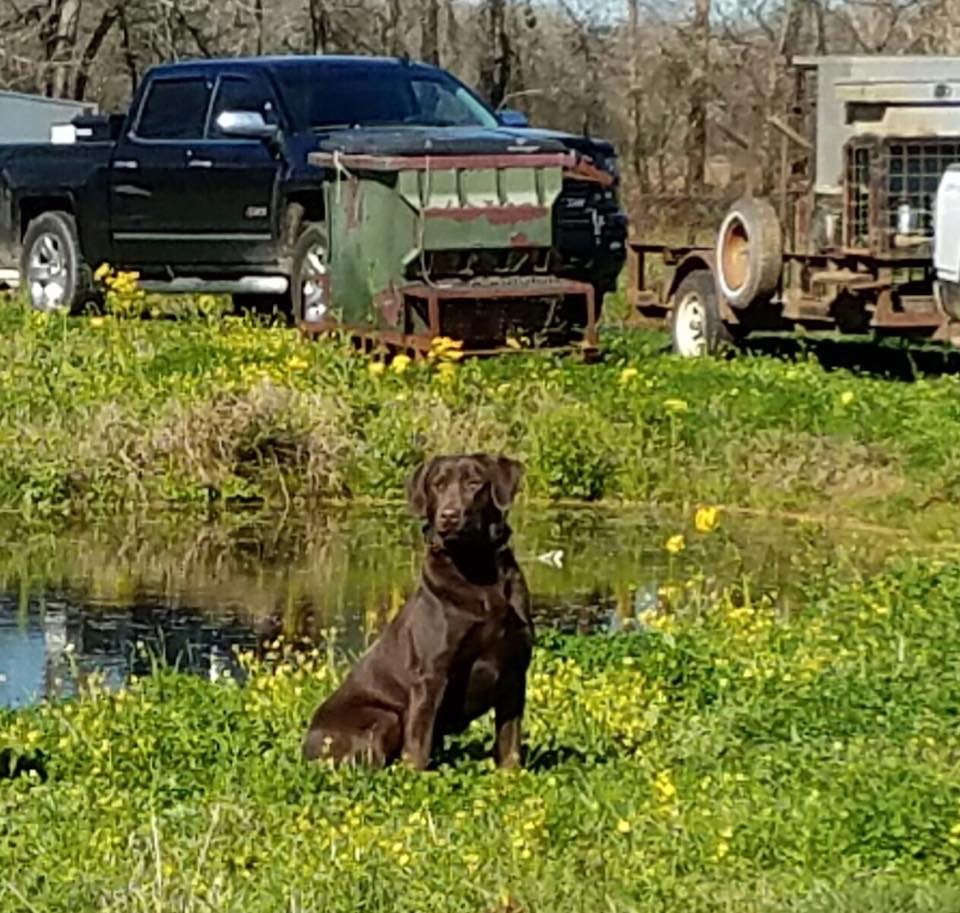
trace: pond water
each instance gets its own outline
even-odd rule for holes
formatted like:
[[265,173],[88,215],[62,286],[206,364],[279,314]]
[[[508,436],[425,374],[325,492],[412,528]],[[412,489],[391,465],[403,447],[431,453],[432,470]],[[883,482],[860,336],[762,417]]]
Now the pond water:
[[[32,533],[9,528],[0,535],[0,706],[21,706],[42,698],[71,695],[81,678],[97,670],[116,685],[132,674],[146,674],[157,656],[202,675],[239,674],[232,648],[256,648],[280,634],[321,638],[336,628],[336,645],[349,651],[362,650],[415,585],[422,549],[419,527],[401,507],[333,510],[307,517],[231,515],[204,523],[166,515],[150,521]],[[848,527],[722,513],[718,528],[706,535],[695,531],[692,513],[638,509],[583,508],[519,509],[512,518],[515,551],[529,581],[538,625],[607,635],[631,626],[640,612],[654,604],[663,588],[698,578],[716,586],[749,580],[754,591],[767,590],[787,605],[804,579],[830,568],[865,569],[901,543],[897,535],[862,534]],[[682,533],[685,549],[673,556],[664,547],[667,538]]]

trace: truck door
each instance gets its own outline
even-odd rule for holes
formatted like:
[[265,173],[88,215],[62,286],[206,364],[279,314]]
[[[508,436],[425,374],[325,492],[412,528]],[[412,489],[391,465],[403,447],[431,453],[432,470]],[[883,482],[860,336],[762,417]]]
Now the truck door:
[[217,118],[225,111],[258,112],[268,124],[279,124],[278,106],[271,86],[261,74],[254,71],[240,72],[225,71],[220,77],[215,88],[203,153],[207,189],[204,208],[196,215],[196,231],[208,234],[210,240],[204,245],[214,262],[221,264],[268,263],[277,258],[273,227],[280,223],[276,210],[276,192],[280,169],[280,160],[267,143],[259,139],[245,139],[224,136],[218,129]]
[[190,164],[195,160],[203,160],[204,133],[213,85],[213,79],[205,74],[184,75],[155,78],[146,90],[130,131],[118,141],[111,169],[110,189],[111,229],[115,262],[118,266],[135,268],[172,263],[189,263],[198,257],[203,239],[198,231],[198,222],[202,217],[209,178],[206,169]]

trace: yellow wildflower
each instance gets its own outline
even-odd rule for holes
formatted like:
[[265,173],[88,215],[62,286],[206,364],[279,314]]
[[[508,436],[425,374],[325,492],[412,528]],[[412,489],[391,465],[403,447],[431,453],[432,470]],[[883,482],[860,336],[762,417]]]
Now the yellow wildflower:
[[378,361],[369,363],[368,367],[368,371],[370,375],[375,377],[383,374],[386,366],[383,362]]
[[456,372],[456,367],[454,363],[450,362],[441,362],[437,368],[438,377],[442,383],[448,384],[453,382]]
[[391,363],[391,371],[399,375],[404,373],[410,365],[412,361],[410,357],[404,354],[398,354],[393,359]]
[[98,328],[102,326],[104,322],[104,318],[101,316],[93,316],[89,322],[91,327]]
[[428,358],[431,360],[448,361],[452,362],[460,360],[463,356],[463,342],[459,340],[455,340],[448,337],[435,337],[431,342]]
[[630,822],[625,819],[619,819],[616,826],[617,831],[621,834],[625,834],[629,833],[632,829]]
[[681,534],[675,534],[667,540],[664,547],[670,554],[675,555],[679,553],[685,549],[685,537]]
[[686,412],[688,409],[688,405],[685,400],[674,398],[670,398],[664,401],[664,407],[667,411],[679,413]]
[[673,782],[669,771],[665,770],[657,775],[654,786],[657,797],[661,802],[668,802],[675,798],[677,793],[677,789]]
[[708,533],[715,529],[717,525],[719,517],[719,510],[715,507],[699,507],[695,515],[695,526],[698,531],[702,533]]
[[840,401],[841,405],[846,406],[850,405],[854,401],[855,395],[852,391],[848,390],[842,393],[840,397]]
[[625,385],[638,375],[638,370],[634,367],[627,367],[622,370],[619,377],[619,381],[620,385]]
[[306,369],[309,365],[307,361],[295,355],[287,361],[287,367],[292,371],[298,371]]
[[112,274],[112,269],[108,263],[102,263],[97,269],[94,274],[94,279],[99,282],[103,281]]

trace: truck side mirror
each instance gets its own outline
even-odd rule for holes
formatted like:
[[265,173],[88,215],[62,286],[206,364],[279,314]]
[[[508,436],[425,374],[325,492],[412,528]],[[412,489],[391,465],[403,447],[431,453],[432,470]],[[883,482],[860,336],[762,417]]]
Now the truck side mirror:
[[512,128],[525,128],[529,126],[528,118],[521,112],[513,109],[505,108],[498,112],[498,119],[500,124],[505,127]]
[[261,113],[254,111],[227,110],[220,113],[216,119],[216,126],[221,135],[235,138],[271,141],[275,139],[279,131],[279,127],[275,124],[267,124]]

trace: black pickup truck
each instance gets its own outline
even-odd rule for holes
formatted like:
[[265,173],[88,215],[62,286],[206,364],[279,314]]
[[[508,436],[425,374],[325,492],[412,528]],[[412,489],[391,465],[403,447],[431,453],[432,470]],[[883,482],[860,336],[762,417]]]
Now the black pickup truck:
[[0,278],[18,276],[34,306],[45,311],[72,312],[93,295],[93,273],[101,263],[139,272],[144,287],[159,291],[228,293],[250,305],[267,302],[297,306],[298,256],[310,256],[310,247],[296,244],[306,227],[324,223],[324,185],[331,173],[312,166],[308,157],[329,146],[331,138],[349,136],[351,148],[390,154],[491,154],[540,148],[572,153],[604,175],[607,181],[566,182],[553,208],[553,243],[561,275],[590,284],[601,294],[613,288],[625,258],[626,219],[619,207],[616,152],[607,141],[530,128],[519,112],[493,112],[473,91],[439,68],[396,59],[294,56],[195,61],[158,66],[147,74],[127,114],[76,122],[75,143],[0,146]]

